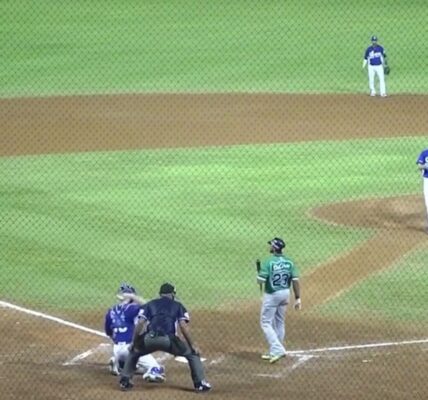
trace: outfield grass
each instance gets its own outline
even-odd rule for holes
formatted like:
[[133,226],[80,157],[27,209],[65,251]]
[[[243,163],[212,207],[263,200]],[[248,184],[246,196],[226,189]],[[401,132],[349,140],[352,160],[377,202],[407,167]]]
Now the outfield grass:
[[409,138],[383,139],[211,148],[152,150],[1,158],[0,245],[3,255],[0,261],[2,275],[10,278],[0,280],[1,298],[59,308],[98,308],[109,303],[120,281],[129,280],[144,291],[148,297],[154,296],[161,281],[172,280],[178,287],[183,300],[194,306],[217,307],[221,298],[225,301],[259,296],[254,280],[254,259],[267,253],[266,241],[274,235],[285,236],[290,254],[305,273],[322,261],[351,247],[371,234],[370,230],[360,230],[328,226],[307,218],[307,210],[320,204],[359,198],[414,193],[420,190],[419,176],[415,171],[414,161],[425,139]]
[[361,68],[364,51],[372,34],[378,34],[389,54],[392,73],[388,81],[389,92],[428,92],[428,82],[424,60],[428,59],[427,2],[419,0],[398,1],[382,0],[375,2],[359,0],[345,3],[341,0],[249,1],[245,0],[200,2],[194,0],[172,1],[75,1],[64,4],[51,0],[35,2],[27,0],[0,2],[0,25],[2,29],[0,68],[0,97],[83,93],[199,91],[203,92],[258,91],[291,92],[367,92],[367,75]]

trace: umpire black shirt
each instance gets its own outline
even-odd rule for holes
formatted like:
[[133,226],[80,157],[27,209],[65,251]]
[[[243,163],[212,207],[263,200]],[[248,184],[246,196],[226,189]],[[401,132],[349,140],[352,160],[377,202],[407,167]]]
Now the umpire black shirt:
[[161,297],[145,304],[140,312],[140,317],[148,321],[148,331],[156,333],[158,335],[176,335],[177,323],[182,320],[189,322],[189,315],[185,307],[181,303],[167,297]]

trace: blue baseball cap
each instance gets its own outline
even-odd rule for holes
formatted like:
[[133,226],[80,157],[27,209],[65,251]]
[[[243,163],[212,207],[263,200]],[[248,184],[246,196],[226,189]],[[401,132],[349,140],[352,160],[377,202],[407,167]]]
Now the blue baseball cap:
[[377,42],[378,40],[377,36],[373,35],[371,38],[372,43],[373,42]]

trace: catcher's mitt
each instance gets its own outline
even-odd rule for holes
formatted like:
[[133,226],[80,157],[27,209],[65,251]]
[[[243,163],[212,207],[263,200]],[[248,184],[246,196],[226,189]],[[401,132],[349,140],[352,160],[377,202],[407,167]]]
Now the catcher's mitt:
[[392,69],[388,66],[385,66],[384,69],[384,73],[385,75],[389,75],[391,70]]

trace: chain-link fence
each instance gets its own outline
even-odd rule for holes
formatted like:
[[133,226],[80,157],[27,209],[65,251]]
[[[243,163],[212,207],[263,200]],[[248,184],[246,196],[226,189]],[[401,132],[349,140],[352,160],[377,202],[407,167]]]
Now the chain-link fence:
[[0,69],[0,273],[0,380],[3,399],[108,399],[123,396],[132,399],[189,399],[212,386],[209,396],[219,399],[354,399],[423,399],[428,390],[425,368],[427,344],[426,291],[428,169],[427,138],[428,81],[426,77],[428,3],[421,1],[308,1],[93,1],[4,1],[0,3],[1,48]]

